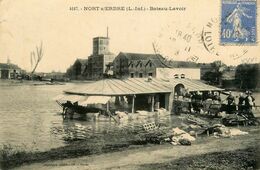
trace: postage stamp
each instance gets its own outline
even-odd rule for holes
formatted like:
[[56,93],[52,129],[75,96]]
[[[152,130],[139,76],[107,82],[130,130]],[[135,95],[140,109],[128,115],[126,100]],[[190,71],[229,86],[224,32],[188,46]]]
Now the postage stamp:
[[256,21],[257,16],[256,11],[257,6],[256,4],[256,0],[222,0],[221,13],[221,35],[220,40],[221,44],[232,44],[236,45],[241,44],[255,44],[257,40],[256,39],[256,31],[257,33],[256,26]]

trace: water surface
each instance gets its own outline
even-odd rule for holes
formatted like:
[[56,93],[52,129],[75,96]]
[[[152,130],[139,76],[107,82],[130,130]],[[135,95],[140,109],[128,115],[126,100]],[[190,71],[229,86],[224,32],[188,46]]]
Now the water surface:
[[[154,122],[166,124],[173,126],[172,121],[173,118],[168,115],[164,115],[159,117],[151,117],[144,120],[140,119],[139,121],[129,121],[119,124],[119,125],[112,120],[102,117],[98,121],[90,120],[86,121],[70,120],[63,120],[60,114],[61,109],[53,99],[65,89],[75,88],[80,84],[69,83],[65,85],[43,85],[37,86],[25,84],[14,85],[13,83],[9,84],[0,80],[0,144],[10,144],[14,146],[18,146],[30,150],[47,150],[65,145],[76,140],[87,140],[94,137],[101,139],[104,133],[111,133],[111,140],[116,140],[120,138],[124,138],[123,134],[116,132],[134,127],[147,122]],[[259,105],[260,93],[254,94],[257,101],[257,105]]]

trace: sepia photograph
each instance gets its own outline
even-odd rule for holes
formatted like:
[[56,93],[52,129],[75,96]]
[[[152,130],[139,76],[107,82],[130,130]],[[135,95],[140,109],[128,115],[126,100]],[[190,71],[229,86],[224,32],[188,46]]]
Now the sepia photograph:
[[162,0],[44,0],[0,0],[0,170],[145,170],[231,170],[249,170],[260,169],[260,66],[259,21],[260,0]]

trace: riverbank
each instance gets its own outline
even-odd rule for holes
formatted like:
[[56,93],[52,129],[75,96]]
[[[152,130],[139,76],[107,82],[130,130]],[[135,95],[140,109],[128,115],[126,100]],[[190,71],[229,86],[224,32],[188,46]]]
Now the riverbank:
[[197,141],[190,146],[173,146],[169,144],[159,145],[147,145],[136,148],[129,148],[122,151],[112,152],[95,155],[87,156],[71,159],[66,159],[55,161],[53,160],[20,167],[15,169],[20,170],[26,169],[31,170],[36,169],[41,170],[48,169],[52,170],[63,169],[67,170],[82,169],[204,169],[208,168],[215,169],[256,169],[260,167],[259,162],[259,147],[260,149],[259,142],[260,138],[259,133],[260,131],[258,127],[250,128],[246,127],[241,129],[248,130],[249,134],[244,136],[239,136],[228,138],[222,138],[206,137],[198,138]]
[[14,147],[8,145],[4,145],[4,146],[0,151],[0,165],[1,169],[8,169],[23,165],[24,164],[29,164],[37,162],[44,162],[52,160],[58,160],[71,158],[75,158],[88,155],[96,155],[118,151],[120,151],[142,146],[145,146],[152,143],[157,143],[157,141],[153,141],[148,138],[146,133],[140,133],[140,128],[138,131],[138,127],[135,127],[131,129],[122,129],[117,131],[111,132],[104,131],[100,134],[91,136],[91,138],[82,140],[74,138],[71,142],[69,138],[65,140],[69,143],[65,146],[56,148],[46,151],[37,152],[33,151],[27,151]]
[[[1,154],[2,156],[0,160],[2,169],[8,169],[35,163],[41,163],[37,164],[44,167],[48,166],[62,165],[62,164],[67,165],[67,160],[68,161],[76,161],[72,163],[68,163],[70,165],[80,165],[86,162],[86,161],[77,161],[83,159],[87,159],[87,163],[91,157],[98,157],[98,155],[113,155],[114,158],[118,153],[122,158],[133,152],[134,154],[143,155],[138,161],[143,162],[144,165],[155,163],[152,161],[145,164],[146,157],[149,157],[149,152],[155,151],[159,153],[155,159],[162,159],[162,162],[158,162],[158,166],[166,167],[169,161],[174,161],[183,157],[187,157],[197,155],[207,154],[207,153],[232,150],[233,151],[240,149],[244,149],[253,148],[257,149],[260,138],[259,134],[260,130],[258,126],[248,126],[246,127],[238,127],[243,131],[249,132],[249,135],[226,138],[216,138],[212,136],[208,137],[205,135],[200,135],[191,146],[174,146],[166,142],[161,142],[158,138],[161,134],[153,132],[147,135],[147,133],[140,133],[141,131],[134,128],[121,130],[113,133],[104,131],[103,133],[98,136],[94,136],[90,139],[86,140],[80,140],[71,142],[66,146],[57,148],[42,152],[29,152],[6,147],[5,150],[1,150]],[[168,150],[172,150],[173,160],[169,159],[164,160],[165,155],[171,157],[171,155],[167,155]],[[175,124],[181,126],[181,121],[176,118],[174,119],[176,120]],[[163,131],[169,131],[169,128],[165,127]],[[115,135],[119,136],[117,138],[110,138]],[[131,166],[131,160],[130,163],[131,167],[137,163],[135,161]],[[142,168],[146,168],[146,166],[141,165]],[[118,138],[124,135],[124,138]],[[106,161],[104,156],[103,161]],[[254,159],[253,155],[251,159]],[[61,159],[61,162],[57,161]],[[132,160],[132,158],[128,159]]]

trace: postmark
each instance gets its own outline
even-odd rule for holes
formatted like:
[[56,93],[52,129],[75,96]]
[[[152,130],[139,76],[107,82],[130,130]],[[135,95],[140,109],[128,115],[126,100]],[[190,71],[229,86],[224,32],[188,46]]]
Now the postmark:
[[216,24],[217,23],[219,22],[217,18],[211,18],[204,26],[202,30],[201,37],[201,41],[203,45],[207,52],[216,56],[219,56],[220,54],[219,50],[216,44],[215,39],[217,30],[214,28]]
[[213,56],[220,59],[221,58],[226,57],[226,59],[230,59],[235,62],[238,63],[249,63],[258,62],[258,59],[255,57],[248,57],[251,47],[248,46],[242,43],[239,43],[234,46],[229,46],[221,45],[218,40],[220,40],[217,38],[220,33],[220,30],[218,30],[219,26],[221,22],[218,18],[212,18],[206,22],[202,29],[201,37],[203,46],[206,51]]
[[221,9],[221,19],[220,44],[224,45],[225,44],[230,44],[234,45],[239,44],[255,44],[257,40],[256,39],[256,31],[257,33],[256,26],[256,16],[257,18],[256,11],[257,7],[256,2],[257,4],[256,0],[222,0]]
[[199,44],[201,44],[201,35],[199,30],[190,23],[185,23],[184,26],[180,26],[177,22],[173,22],[172,23],[166,26],[161,28],[159,35],[157,35],[152,44],[155,53],[163,55],[165,59],[170,61],[173,60],[183,60],[191,62],[198,62],[200,58],[200,57],[196,55],[195,50],[199,48]]
[[220,42],[220,35],[221,31],[220,27],[221,23],[220,17],[215,16],[208,19],[204,24],[195,26],[191,23],[182,24],[182,27],[176,23],[172,22],[173,27],[171,25],[163,27],[160,32],[156,37],[152,44],[155,53],[164,56],[166,60],[183,60],[197,63],[212,62],[218,60],[224,60],[230,65],[236,64],[258,62],[258,58],[252,55],[255,45],[249,45],[242,43],[238,43],[234,45],[222,45]]

